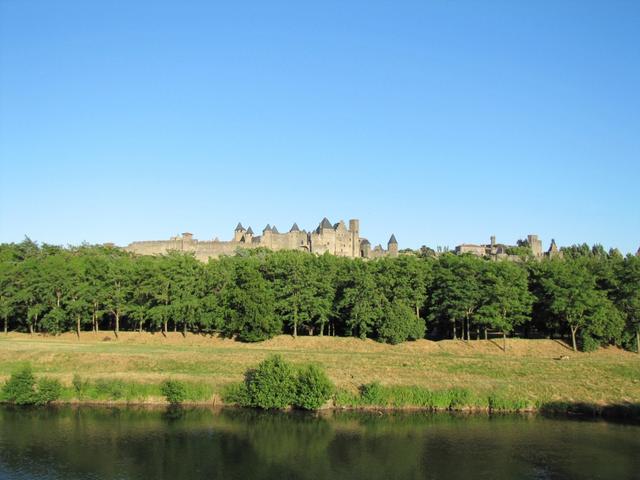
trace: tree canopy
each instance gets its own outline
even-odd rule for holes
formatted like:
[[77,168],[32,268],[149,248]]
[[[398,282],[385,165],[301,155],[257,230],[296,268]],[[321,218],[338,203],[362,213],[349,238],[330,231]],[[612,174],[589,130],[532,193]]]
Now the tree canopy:
[[393,343],[424,338],[453,338],[468,341],[496,331],[503,335],[566,337],[575,348],[590,349],[614,343],[636,351],[640,345],[640,258],[599,247],[576,246],[567,249],[563,258],[537,260],[525,255],[514,261],[495,261],[470,255],[436,254],[406,251],[398,257],[367,261],[292,251],[273,252],[259,249],[201,263],[189,254],[176,252],[155,256],[136,256],[115,248],[87,245],[64,248],[26,240],[18,244],[0,244],[0,317],[4,331],[56,334],[70,330],[80,336],[84,330],[142,331],[212,333],[250,342],[264,340],[279,334],[352,336]]

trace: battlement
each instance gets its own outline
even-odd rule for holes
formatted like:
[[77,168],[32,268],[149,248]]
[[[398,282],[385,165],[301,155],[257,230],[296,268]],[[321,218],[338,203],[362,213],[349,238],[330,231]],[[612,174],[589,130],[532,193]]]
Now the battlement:
[[210,241],[201,241],[193,238],[193,234],[187,232],[179,236],[172,237],[168,240],[138,241],[130,243],[124,250],[143,255],[154,255],[165,254],[171,251],[193,252],[197,258],[204,261],[224,255],[233,255],[240,249],[267,248],[271,250],[295,250],[318,254],[328,253],[349,258],[373,258],[398,255],[398,245],[394,234],[390,238],[387,250],[378,245],[372,251],[368,240],[360,238],[359,219],[350,219],[348,229],[343,219],[333,225],[326,217],[311,231],[301,230],[295,222],[287,233],[280,233],[276,226],[267,224],[260,235],[255,235],[251,227],[245,229],[241,223],[237,224],[231,241],[221,241],[217,239]]

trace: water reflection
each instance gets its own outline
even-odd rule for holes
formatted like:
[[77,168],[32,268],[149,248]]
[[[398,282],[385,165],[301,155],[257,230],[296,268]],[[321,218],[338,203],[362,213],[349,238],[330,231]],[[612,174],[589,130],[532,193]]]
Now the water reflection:
[[61,407],[53,409],[34,409],[0,408],[0,478],[81,479],[89,478],[112,479],[130,478],[311,479],[400,479],[431,478],[456,479],[489,478],[493,479],[636,478],[640,469],[640,427],[599,422],[575,422],[566,420],[511,416],[493,417],[417,413],[405,414],[387,414],[343,412],[322,415],[227,409],[223,410],[193,409],[167,411],[130,408]]

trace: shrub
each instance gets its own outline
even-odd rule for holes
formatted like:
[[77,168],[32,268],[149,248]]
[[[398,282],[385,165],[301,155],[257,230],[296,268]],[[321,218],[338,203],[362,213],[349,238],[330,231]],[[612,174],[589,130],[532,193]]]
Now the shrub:
[[397,344],[409,340],[415,340],[424,337],[425,331],[425,323],[423,319],[417,317],[411,308],[401,302],[394,301],[384,308],[383,316],[377,330],[378,339],[382,342],[393,344]]
[[187,390],[186,386],[183,382],[175,380],[167,380],[162,383],[161,388],[161,392],[165,397],[168,402],[172,405],[178,405],[182,403],[186,400],[187,396]]
[[257,368],[247,371],[245,375],[245,383],[249,399],[250,406],[260,407],[265,409],[274,408],[278,409],[287,407],[295,403],[297,381],[293,367],[279,355],[274,355],[269,357],[258,365]]
[[301,369],[298,374],[296,393],[295,406],[301,408],[308,410],[312,410],[320,408],[330,397],[333,391],[333,384],[322,369],[316,365],[311,364]]
[[4,385],[2,389],[2,397],[5,401],[14,403],[18,405],[24,405],[33,404],[36,402],[35,379],[31,367],[27,365],[21,369],[13,373]]
[[601,345],[599,340],[587,334],[581,335],[581,350],[585,352],[592,352],[597,350]]
[[37,390],[34,403],[38,405],[44,405],[59,399],[62,392],[62,384],[56,379],[52,379],[44,377],[38,380],[37,385]]

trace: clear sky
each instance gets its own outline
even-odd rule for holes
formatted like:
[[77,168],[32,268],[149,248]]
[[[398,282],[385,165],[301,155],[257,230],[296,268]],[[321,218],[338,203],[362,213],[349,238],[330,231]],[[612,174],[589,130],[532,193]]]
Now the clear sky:
[[187,230],[200,239],[229,239],[238,220],[258,231],[268,222],[285,232],[295,220],[303,228],[314,228],[325,215],[332,221],[359,217],[363,236],[383,245],[394,232],[401,248],[487,242],[491,234],[509,244],[531,232],[539,234],[546,249],[552,237],[561,245],[588,242],[635,252],[640,243],[640,1],[624,1],[369,1],[282,2],[0,0],[0,242],[21,241],[25,235],[43,243],[70,244],[162,239]]

